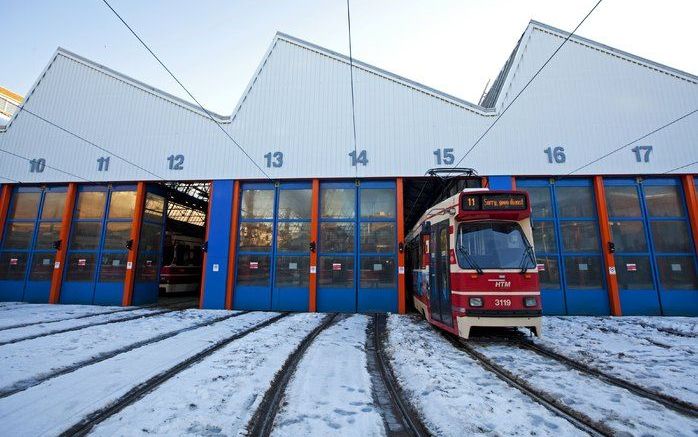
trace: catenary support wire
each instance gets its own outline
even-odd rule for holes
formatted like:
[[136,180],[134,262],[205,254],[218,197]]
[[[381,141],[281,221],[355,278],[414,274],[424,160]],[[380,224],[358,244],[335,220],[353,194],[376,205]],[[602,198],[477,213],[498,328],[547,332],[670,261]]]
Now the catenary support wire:
[[220,123],[194,96],[173,73],[134,30],[110,4],[107,0],[102,0],[103,2],[125,26],[131,33],[166,71],[198,106],[235,145],[266,178],[271,181],[271,177],[262,169],[248,153],[226,130]]
[[[347,15],[348,31],[349,53],[350,79],[351,99],[352,121],[354,155],[354,159],[358,159],[357,152],[357,136],[356,129],[355,106],[354,80],[353,77],[353,59],[352,44],[351,25],[350,0],[347,0]],[[355,165],[355,175],[358,175],[358,162],[354,161]]]
[[[664,124],[641,136],[625,144],[615,148],[599,157],[592,160],[585,164],[558,178],[559,180],[569,176],[576,172],[585,168],[610,156],[664,129],[694,114],[698,113],[698,109],[694,109],[669,122]],[[689,164],[676,169],[683,168],[692,164]]]
[[145,172],[161,180],[166,180],[166,179],[125,158],[115,153],[110,150],[95,143],[79,135],[74,132],[55,123],[27,109],[22,105],[7,101],[18,109],[18,113],[25,112],[60,130],[104,152],[108,153],[112,156]]
[[548,58],[528,81],[507,106],[497,116],[490,126],[479,137],[454,166],[454,167],[458,167],[461,162],[473,151],[497,123],[501,118],[518,99],[522,94],[531,84],[551,61],[582,25],[594,11],[602,2],[604,0],[599,0],[576,26],[572,32],[568,34],[561,44],[557,48]]
[[[461,158],[454,164],[452,168],[457,168],[461,163],[480,143],[498,122],[501,118],[511,107],[551,61],[582,25],[596,9],[601,4],[603,0],[598,0],[597,2],[582,19],[572,31],[549,57],[516,95],[512,100],[496,117],[492,123],[477,139]],[[445,186],[436,198],[438,198],[444,193],[448,186]],[[418,204],[420,197],[418,196],[414,204]]]

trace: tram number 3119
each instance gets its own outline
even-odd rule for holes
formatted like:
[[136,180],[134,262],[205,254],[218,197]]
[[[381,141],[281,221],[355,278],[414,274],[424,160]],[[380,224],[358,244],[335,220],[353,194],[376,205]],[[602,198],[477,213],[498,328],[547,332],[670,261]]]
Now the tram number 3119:
[[495,299],[494,301],[494,305],[497,306],[504,306],[508,307],[511,306],[512,301],[509,299]]

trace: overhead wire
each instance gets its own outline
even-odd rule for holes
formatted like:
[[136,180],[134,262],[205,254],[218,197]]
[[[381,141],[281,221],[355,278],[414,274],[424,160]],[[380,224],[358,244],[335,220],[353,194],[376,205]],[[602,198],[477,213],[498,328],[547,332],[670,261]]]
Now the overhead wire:
[[123,24],[140,43],[167,72],[208,117],[216,124],[226,137],[228,137],[247,158],[270,182],[272,179],[256,162],[242,146],[239,142],[235,140],[214,116],[205,108],[164,63],[144,41],[124,19],[111,5],[107,0],[101,0]]
[[[498,122],[501,118],[511,107],[531,84],[540,74],[543,70],[577,31],[602,2],[604,0],[598,0],[577,25],[564,39],[560,45],[556,49],[547,59],[516,95],[496,117],[494,121],[490,125],[476,140],[466,152],[451,168],[457,168],[460,164],[480,143]],[[435,198],[440,198],[448,188],[447,183]],[[420,201],[422,189],[414,203],[416,205]]]
[[347,0],[347,14],[349,49],[350,82],[351,94],[352,125],[353,135],[354,156],[353,161],[355,169],[355,175],[358,176],[358,167],[357,144],[356,122],[355,111],[355,91],[354,93],[353,62],[352,44],[351,25],[350,0]]
[[662,173],[663,174],[669,174],[681,169],[685,168],[698,164],[698,161],[693,161],[693,162],[683,165],[673,168]]
[[[88,182],[94,183],[95,181],[90,180],[77,175],[73,173],[69,172],[48,164],[45,164],[45,167],[57,171],[66,175],[74,177],[82,180]],[[25,160],[31,163],[34,160],[10,151],[0,148],[0,152],[8,154],[17,158]],[[22,182],[16,181],[20,184]],[[37,183],[41,183],[38,180]]]
[[9,103],[18,108],[18,113],[25,112],[60,130],[108,154],[153,176],[164,181],[165,178],[135,163],[124,157],[117,154],[105,147],[99,145],[79,135],[74,132],[55,123],[25,108],[24,105],[19,105],[11,102]]
[[569,176],[576,172],[585,168],[610,156],[664,129],[698,112],[698,108],[697,108],[676,118],[669,122],[664,124],[641,136],[625,144],[615,148],[608,152],[596,158],[564,175],[557,178],[559,180]]
[[479,145],[483,138],[487,135],[503,116],[538,76],[576,32],[596,9],[601,4],[603,0],[598,0],[597,2],[570,33],[566,36],[562,42],[548,58],[515,96],[497,116],[492,123],[480,136],[453,167],[455,168]]

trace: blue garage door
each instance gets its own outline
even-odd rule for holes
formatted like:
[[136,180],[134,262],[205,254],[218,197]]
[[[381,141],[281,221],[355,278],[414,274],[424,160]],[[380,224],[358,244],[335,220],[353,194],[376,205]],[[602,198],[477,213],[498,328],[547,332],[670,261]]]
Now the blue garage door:
[[517,179],[517,186],[529,192],[532,206],[532,218],[535,250],[539,266],[539,276],[542,292],[543,310],[545,314],[570,314],[603,315],[610,314],[608,295],[605,286],[604,270],[594,192],[590,179],[571,179],[556,181],[549,179]]
[[66,197],[66,187],[19,187],[14,189],[0,250],[0,300],[36,302],[48,302],[56,252],[55,244],[60,238],[61,223]]
[[240,309],[290,311],[308,311],[309,287],[310,229],[312,191],[310,183],[285,183],[283,184],[246,184],[242,186],[236,267],[236,281],[233,308]]
[[612,238],[616,248],[615,259],[622,311],[626,315],[698,315],[698,281],[696,277],[696,262],[690,227],[685,206],[684,194],[679,180],[672,178],[642,179],[605,179],[605,187]]
[[144,205],[143,219],[139,242],[132,302],[133,305],[140,305],[156,303],[158,299],[161,266],[163,261],[163,245],[167,205],[166,200],[158,187],[148,187]]
[[320,212],[317,307],[319,311],[368,312],[397,311],[396,199],[394,182],[365,181],[360,183],[348,182],[332,182],[322,183],[320,189]]
[[126,244],[130,239],[131,225],[135,208],[136,186],[80,186],[78,191],[72,223],[61,296],[61,303],[88,304],[121,305],[127,261],[128,250]]

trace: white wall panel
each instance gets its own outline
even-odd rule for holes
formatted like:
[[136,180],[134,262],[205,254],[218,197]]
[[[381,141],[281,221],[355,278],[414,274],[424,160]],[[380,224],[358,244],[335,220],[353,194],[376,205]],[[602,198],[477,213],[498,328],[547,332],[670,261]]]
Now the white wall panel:
[[[350,73],[346,57],[279,34],[232,116],[218,118],[233,137],[273,179],[321,177],[325,178],[419,176],[436,165],[433,153],[436,148],[454,148],[458,160],[495,118],[495,111],[481,108],[360,63],[354,67],[357,149],[367,151],[369,164],[352,168],[348,154],[353,150]],[[60,50],[25,102],[25,108],[113,152],[108,172],[97,172],[97,158],[110,155],[26,113],[20,113],[0,136],[0,147],[31,159],[44,157],[49,165],[81,177],[72,177],[48,168],[42,173],[30,173],[28,162],[0,152],[0,176],[30,182],[170,180],[261,179],[262,175],[206,115],[194,106],[65,51]],[[476,168],[481,174],[562,175],[698,107],[698,80],[693,76],[658,66],[580,38],[573,37],[461,165]],[[654,147],[648,163],[637,163],[630,147],[575,174],[657,174],[698,159],[698,113],[637,143]],[[495,106],[501,112],[560,43],[564,34],[534,22],[525,33]],[[566,162],[549,164],[544,149],[551,146],[565,147]],[[282,168],[267,168],[264,154],[279,151],[285,155]],[[169,170],[167,156],[181,154],[185,157],[182,170]],[[139,165],[153,174],[117,159],[116,154]],[[683,172],[696,172],[697,166]]]

